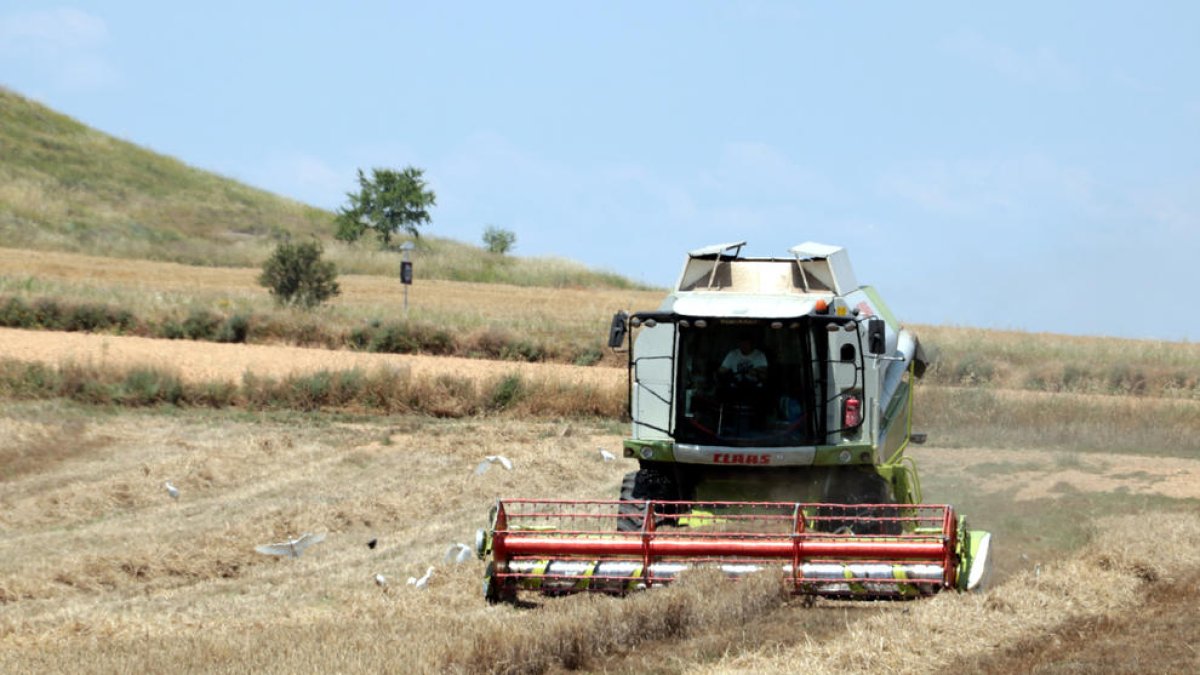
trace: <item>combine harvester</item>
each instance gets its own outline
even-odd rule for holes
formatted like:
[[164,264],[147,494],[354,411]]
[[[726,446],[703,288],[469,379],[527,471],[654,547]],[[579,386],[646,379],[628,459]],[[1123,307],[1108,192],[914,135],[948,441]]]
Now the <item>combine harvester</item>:
[[690,251],[676,288],[657,311],[615,315],[608,342],[615,349],[629,344],[629,395],[632,436],[624,442],[624,456],[638,461],[640,469],[625,476],[618,501],[502,499],[491,509],[489,527],[477,534],[477,554],[488,562],[484,585],[489,602],[513,602],[521,590],[552,594],[594,591],[618,594],[668,583],[689,567],[715,566],[734,578],[770,569],[781,570],[792,592],[832,597],[904,599],[931,595],[943,589],[977,590],[988,577],[990,533],[971,530],[950,505],[923,504],[915,463],[904,454],[908,444],[925,440],[911,431],[912,389],[926,367],[920,344],[894,317],[873,288],[858,284],[845,249],[810,242],[794,247],[787,258],[741,258],[742,241]]

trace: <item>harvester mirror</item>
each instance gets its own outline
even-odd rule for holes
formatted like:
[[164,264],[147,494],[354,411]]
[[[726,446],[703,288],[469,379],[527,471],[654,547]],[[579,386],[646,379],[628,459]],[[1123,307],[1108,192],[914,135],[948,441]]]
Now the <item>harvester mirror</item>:
[[611,322],[608,342],[608,346],[612,349],[618,349],[622,347],[628,329],[627,325],[628,315],[625,311],[618,311],[613,317]]
[[868,332],[868,352],[876,356],[885,354],[886,350],[886,323],[882,318],[874,317],[867,321]]

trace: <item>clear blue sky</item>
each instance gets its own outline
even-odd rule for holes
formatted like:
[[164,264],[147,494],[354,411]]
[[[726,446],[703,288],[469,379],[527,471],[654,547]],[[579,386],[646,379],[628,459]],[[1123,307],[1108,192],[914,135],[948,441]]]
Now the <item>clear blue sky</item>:
[[903,318],[915,322],[1192,341],[1200,339],[1200,263],[1200,3],[1012,2],[997,3],[649,2],[384,3],[85,2],[61,5],[8,0],[0,11],[0,82],[97,128],[207,169],[331,210],[343,202],[358,167],[422,167],[439,197],[429,233],[477,243],[486,224],[515,231],[518,254],[563,256],[665,286],[674,280],[687,248],[746,238],[751,255],[776,255],[805,240],[846,245],[862,281],[875,285]]

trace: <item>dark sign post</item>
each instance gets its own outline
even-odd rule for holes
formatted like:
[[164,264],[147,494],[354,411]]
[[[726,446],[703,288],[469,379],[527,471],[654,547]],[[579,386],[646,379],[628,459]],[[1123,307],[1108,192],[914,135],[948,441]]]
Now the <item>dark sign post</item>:
[[401,247],[403,257],[400,268],[400,280],[403,286],[404,292],[404,311],[406,318],[408,313],[408,288],[413,284],[413,265],[410,259],[410,252],[414,246],[411,242],[406,242]]

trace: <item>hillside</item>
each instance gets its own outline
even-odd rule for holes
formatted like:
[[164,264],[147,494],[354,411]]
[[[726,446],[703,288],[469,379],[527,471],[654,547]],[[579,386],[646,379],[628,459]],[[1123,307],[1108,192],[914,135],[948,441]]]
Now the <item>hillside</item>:
[[[166,261],[211,266],[259,266],[278,237],[286,233],[296,237],[318,236],[325,241],[331,258],[346,272],[393,275],[397,264],[395,254],[377,251],[370,242],[348,247],[331,241],[333,214],[196,168],[96,130],[0,86],[0,246],[83,253],[102,256]],[[423,278],[533,285],[630,288],[637,285],[613,273],[593,271],[573,261],[493,256],[473,246],[437,237],[424,237],[417,243]]]

